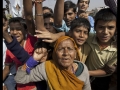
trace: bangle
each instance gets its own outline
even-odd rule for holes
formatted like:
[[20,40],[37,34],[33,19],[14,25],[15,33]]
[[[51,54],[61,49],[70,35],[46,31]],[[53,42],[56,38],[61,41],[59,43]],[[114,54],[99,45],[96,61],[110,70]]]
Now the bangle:
[[36,14],[36,16],[43,16],[43,14]]

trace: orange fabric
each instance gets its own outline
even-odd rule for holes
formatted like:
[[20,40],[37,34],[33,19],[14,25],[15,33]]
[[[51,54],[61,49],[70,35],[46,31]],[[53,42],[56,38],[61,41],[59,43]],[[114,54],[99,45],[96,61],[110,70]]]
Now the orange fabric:
[[72,40],[74,39],[68,36],[63,36],[61,37],[55,42],[53,54],[53,59],[55,59],[54,53],[55,53],[58,46],[61,42],[67,39],[69,39],[73,41],[75,49],[76,49],[77,53],[77,58],[76,56],[77,60],[81,61],[80,60],[80,53],[78,48],[74,40]]
[[78,50],[77,45],[76,45],[74,40],[71,38],[67,36],[63,36],[61,37],[55,42],[53,54],[53,60],[50,60],[49,62],[49,60],[45,62],[45,68],[48,80],[48,84],[50,88],[50,90],[82,90],[84,84],[85,83],[80,80],[73,74],[67,70],[63,69],[65,70],[61,70],[60,68],[58,68],[56,63],[54,62],[58,60],[55,59],[57,59],[55,53],[57,49],[59,44],[63,41],[69,39],[73,41],[74,45],[74,46],[78,53]]
[[82,90],[84,83],[84,82],[79,80],[75,75],[70,72],[66,70],[62,70],[58,68],[55,64],[53,60],[49,60],[45,62],[45,67],[48,80],[48,83],[50,90]]

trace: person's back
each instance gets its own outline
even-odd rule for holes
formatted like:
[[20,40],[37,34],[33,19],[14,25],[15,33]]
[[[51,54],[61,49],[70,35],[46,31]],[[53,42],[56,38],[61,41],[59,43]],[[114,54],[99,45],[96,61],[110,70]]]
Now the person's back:
[[[87,43],[91,46],[92,50],[88,57],[86,61],[86,64],[88,68],[90,75],[91,76],[95,78],[96,79],[92,81],[91,85],[93,90],[108,90],[109,86],[110,78],[110,76],[115,70],[117,62],[117,51],[116,38],[115,40],[114,35],[116,31],[116,17],[111,11],[108,7],[107,9],[103,9],[98,12],[95,17],[95,26],[96,34],[90,34],[89,39],[88,37]],[[110,68],[113,68],[113,71],[110,71]]]

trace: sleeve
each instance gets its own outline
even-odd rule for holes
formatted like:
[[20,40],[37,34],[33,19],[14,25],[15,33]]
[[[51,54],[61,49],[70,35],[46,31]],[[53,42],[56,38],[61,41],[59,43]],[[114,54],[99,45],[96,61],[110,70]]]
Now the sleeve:
[[25,51],[23,47],[21,47],[19,43],[17,41],[15,37],[13,37],[13,41],[11,43],[7,43],[5,40],[5,42],[7,49],[11,51],[13,55],[17,57],[17,58],[20,62],[24,63],[28,60],[30,56],[27,51]]
[[58,32],[68,32],[70,30],[69,26],[68,28],[64,20],[62,20],[62,26],[60,28],[53,26]]
[[10,56],[8,50],[6,50],[6,56],[5,61],[5,65],[10,65],[14,62],[13,61]]
[[117,50],[113,55],[111,59],[107,62],[107,65],[111,66],[116,65],[117,65]]
[[84,75],[86,79],[84,83],[83,90],[91,90],[91,87],[90,82],[88,69],[86,65],[84,64],[83,63],[84,67]]
[[20,83],[25,84],[31,82],[36,82],[41,81],[46,79],[45,65],[44,67],[45,63],[44,61],[43,63],[42,63],[38,65],[34,68],[31,70],[30,74],[27,74],[27,72],[22,70],[21,71],[21,66],[18,68],[15,78],[14,78],[17,83]]
[[88,18],[90,22],[91,28],[94,28],[94,21],[93,17],[89,16],[88,17]]
[[113,13],[115,13],[116,16],[117,14],[117,0],[104,0],[105,5],[109,6]]

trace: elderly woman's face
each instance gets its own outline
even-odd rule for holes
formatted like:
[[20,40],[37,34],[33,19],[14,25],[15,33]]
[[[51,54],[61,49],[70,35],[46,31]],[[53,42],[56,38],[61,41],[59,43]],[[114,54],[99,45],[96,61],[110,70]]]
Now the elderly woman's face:
[[56,51],[57,58],[58,62],[59,65],[65,68],[66,68],[72,65],[74,59],[76,55],[76,51],[73,43],[70,39],[69,39],[62,41],[58,46],[58,47]]

